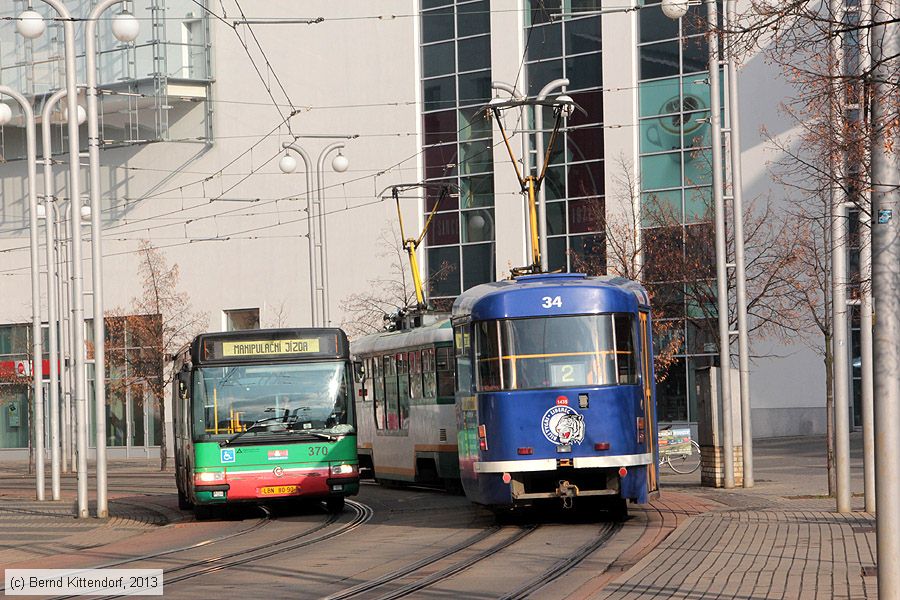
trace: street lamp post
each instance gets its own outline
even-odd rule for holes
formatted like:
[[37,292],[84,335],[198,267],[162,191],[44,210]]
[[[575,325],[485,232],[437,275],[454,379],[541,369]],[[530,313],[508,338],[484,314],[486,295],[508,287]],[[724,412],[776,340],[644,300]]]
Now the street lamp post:
[[[543,185],[538,190],[538,223],[540,258],[540,267],[542,272],[547,272],[549,267],[547,240],[546,196]],[[540,103],[535,108],[535,124],[536,134],[535,138],[536,158],[536,170],[539,175],[543,172],[544,151],[543,132],[543,107]],[[566,78],[560,78],[550,82],[541,89],[536,99],[538,103],[546,99],[553,90],[567,86],[570,81]]]
[[[85,56],[87,88],[86,92],[87,108],[91,220],[91,250],[94,350],[94,383],[97,498],[97,517],[104,518],[108,516],[106,447],[105,328],[103,293],[101,213],[99,150],[100,143],[98,119],[96,49],[96,27],[99,16],[108,8],[125,0],[103,0],[91,10],[85,25]],[[134,41],[139,33],[139,24],[136,18],[128,13],[120,13],[114,17],[112,25],[113,33],[117,40],[126,43]]]
[[[78,473],[77,496],[77,518],[89,518],[87,468],[88,428],[87,420],[88,412],[85,394],[85,376],[83,286],[81,259],[81,231],[78,219],[69,219],[71,243],[72,269],[72,297],[71,306],[73,325],[74,395],[77,417],[77,469]],[[75,20],[60,0],[40,0],[55,9],[63,24],[64,38],[65,84],[68,115],[77,115],[77,102],[75,36]],[[77,119],[67,119],[68,145],[70,157],[69,182],[69,194],[73,204],[80,196],[79,131]],[[28,38],[40,37],[45,28],[42,17],[34,11],[27,11],[18,18],[17,27],[19,33]],[[72,210],[72,214],[76,215],[77,211]]]
[[46,223],[48,334],[50,427],[51,447],[51,491],[53,500],[60,500],[60,457],[59,436],[60,432],[59,393],[58,299],[57,288],[57,266],[54,253],[55,241],[55,227],[58,220],[53,191],[51,133],[50,122],[52,109],[66,93],[64,88],[52,94],[45,102],[42,112],[41,128],[42,140],[44,195],[44,214]]
[[33,404],[36,486],[36,499],[42,502],[45,498],[44,447],[44,420],[42,390],[42,365],[39,264],[36,180],[36,155],[35,122],[33,110],[28,100],[20,93],[6,86],[0,86],[0,95],[6,95],[12,98],[19,104],[24,116],[26,133],[26,148],[29,212],[29,225],[32,307],[32,365],[33,391],[32,396]]
[[[726,221],[723,191],[723,172],[719,66],[719,43],[715,29],[718,19],[716,0],[703,0],[707,10],[708,36],[708,60],[710,95],[710,124],[712,144],[712,189],[715,212],[715,231],[719,349],[719,386],[722,405],[722,446],[724,469],[723,485],[727,490],[735,486],[733,430],[730,373],[730,339],[728,309]],[[675,19],[683,17],[689,7],[688,0],[662,0],[661,9],[667,17]]]
[[[323,203],[324,162],[330,152],[338,149],[338,154],[332,161],[333,170],[340,173],[346,171],[349,166],[349,160],[339,151],[346,146],[344,142],[335,142],[323,148],[317,159],[317,181],[316,200],[319,235],[316,235],[312,214],[315,209],[311,210],[310,203],[311,178],[310,159],[307,153],[294,143],[285,142],[281,145],[287,153],[279,160],[279,169],[286,174],[292,173],[296,168],[296,161],[287,151],[292,150],[298,153],[304,161],[307,177],[307,215],[310,255],[310,278],[313,294],[312,300],[313,324],[316,325],[317,296],[321,298],[321,318],[319,326],[328,326],[330,321],[327,274],[326,224]],[[353,139],[359,135],[310,134],[302,136],[295,136],[295,140],[300,138]],[[313,275],[316,260],[315,253],[317,248],[319,253],[318,260],[321,277],[317,279]]]
[[317,279],[315,271],[314,227],[312,217],[312,183],[311,162],[307,153],[297,145],[289,142],[284,142],[282,145],[286,152],[279,162],[279,168],[284,173],[293,173],[296,168],[296,160],[287,152],[288,148],[300,155],[304,163],[306,180],[306,197],[307,231],[309,262],[310,300],[311,312],[311,327],[317,327],[317,308],[316,289]]

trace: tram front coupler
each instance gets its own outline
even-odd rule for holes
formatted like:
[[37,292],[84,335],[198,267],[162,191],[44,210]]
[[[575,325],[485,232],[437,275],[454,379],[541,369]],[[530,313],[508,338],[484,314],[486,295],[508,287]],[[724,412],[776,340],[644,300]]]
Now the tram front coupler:
[[573,504],[573,500],[579,493],[579,488],[575,485],[566,480],[560,480],[558,487],[556,490],[556,495],[562,499],[563,508],[572,508]]

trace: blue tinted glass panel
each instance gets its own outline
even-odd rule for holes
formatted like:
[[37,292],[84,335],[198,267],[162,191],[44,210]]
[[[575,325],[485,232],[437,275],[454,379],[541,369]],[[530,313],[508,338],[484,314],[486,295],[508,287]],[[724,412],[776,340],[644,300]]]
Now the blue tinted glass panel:
[[676,150],[680,149],[682,136],[681,127],[681,115],[677,114],[654,119],[644,119],[640,121],[640,152],[645,153],[651,153]]
[[458,60],[458,70],[461,72],[490,68],[491,61],[490,42],[490,36],[483,36],[479,37],[458,40],[457,44]]
[[712,173],[711,164],[711,150],[698,150],[696,151],[688,151],[683,153],[684,159],[684,185],[689,186],[693,186],[710,185]]
[[428,285],[431,296],[452,296],[460,294],[460,259],[458,246],[440,248],[427,248],[428,264]]
[[455,69],[454,42],[446,42],[422,47],[423,59],[423,77],[429,77],[453,73]]
[[557,202],[548,202],[546,206],[547,229],[548,235],[562,235],[566,233],[565,225],[566,221],[566,217],[565,213],[566,205],[566,201],[559,201]]
[[462,242],[482,242],[494,240],[494,213],[493,209],[479,209],[461,212],[463,224],[462,229]]
[[683,63],[683,73],[708,71],[709,58],[708,53],[708,45],[705,36],[699,36],[686,39],[683,44],[683,53],[682,57]]
[[545,85],[551,81],[563,77],[563,69],[561,60],[553,60],[536,63],[531,63],[527,65],[527,70],[529,86],[529,95],[536,96]]
[[547,239],[548,268],[552,271],[558,270],[567,271],[567,249],[566,236],[561,237],[552,237]]
[[549,167],[545,176],[542,186],[545,192],[545,200],[562,199],[566,197],[565,184],[565,167]]
[[422,13],[422,39],[423,43],[442,41],[454,38],[454,16],[452,6],[433,11]]
[[573,236],[570,239],[570,252],[572,256],[572,263],[584,267],[589,265],[592,272],[600,274],[606,272],[606,255],[605,236],[601,233],[600,234]]
[[601,26],[599,17],[593,17],[567,21],[565,22],[566,30],[566,53],[570,55],[591,52],[596,52],[601,50]]
[[551,15],[561,12],[561,4],[560,0],[528,0],[528,4],[530,9],[529,13],[530,19],[528,25],[551,22]]
[[463,261],[463,285],[464,289],[468,289],[474,286],[494,280],[495,265],[494,248],[494,243],[489,243],[485,244],[469,245],[462,247]]
[[677,108],[680,106],[679,83],[678,78],[642,83],[639,86],[640,116],[653,116],[673,112],[678,112]]
[[423,81],[423,102],[425,111],[442,110],[455,107],[456,103],[456,94],[455,77],[447,77]]
[[465,143],[460,144],[461,164],[461,174],[484,173],[492,170],[492,143],[488,140],[481,140],[481,141]]
[[458,33],[459,37],[489,33],[490,31],[490,8],[488,0],[479,0],[481,1],[457,5]]
[[681,177],[681,167],[680,152],[641,157],[641,163],[640,176],[643,190],[649,190],[680,187],[682,182]]
[[494,202],[493,175],[483,175],[481,176],[464,177],[460,179],[460,184],[461,204],[462,208],[471,208],[493,206]]
[[663,42],[639,47],[640,65],[640,80],[673,76],[679,74],[679,42]]
[[[425,189],[426,207],[426,211],[430,212],[437,203],[439,212],[454,210],[458,210],[458,198],[452,188],[442,195],[442,189],[435,187],[429,187]],[[445,182],[451,184],[456,184],[455,178],[445,180]],[[433,180],[429,182],[439,184],[444,182],[437,180]]]
[[485,110],[480,106],[468,108],[459,111],[460,126],[459,137],[462,140],[467,140],[483,138],[491,138],[492,134],[492,120],[486,117]]
[[703,112],[687,113],[682,116],[683,122],[683,148],[688,149],[703,147],[707,147],[711,145],[711,127],[708,121],[710,112],[708,110]]
[[532,61],[562,57],[562,23],[554,23],[546,25],[532,28],[526,35],[527,45],[527,60]]
[[642,194],[641,221],[643,227],[661,227],[682,222],[682,190],[671,190],[646,193]]
[[689,188],[684,191],[685,196],[684,203],[685,214],[684,219],[686,223],[709,221],[714,218],[712,207],[712,196],[710,187],[704,187],[702,188]]
[[602,68],[601,53],[577,56],[566,60],[566,76],[570,81],[569,88],[573,90],[597,87],[602,86]]
[[657,8],[650,8],[639,11],[640,42],[642,43],[673,39],[678,38],[678,21],[667,17],[663,13],[661,9]]
[[491,77],[490,71],[477,72],[459,75],[459,99],[460,105],[485,104],[491,99],[491,89],[490,87]]

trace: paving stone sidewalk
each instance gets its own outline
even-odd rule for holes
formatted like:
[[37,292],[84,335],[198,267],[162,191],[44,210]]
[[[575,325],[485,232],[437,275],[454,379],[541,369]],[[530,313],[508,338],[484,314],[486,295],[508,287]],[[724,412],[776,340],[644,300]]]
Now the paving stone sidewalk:
[[[852,453],[853,514],[836,514],[834,500],[827,497],[827,474],[824,464],[824,439],[817,437],[758,441],[756,447],[756,485],[749,489],[724,490],[699,487],[699,476],[662,476],[663,488],[710,499],[727,506],[685,519],[669,537],[622,576],[593,597],[600,599],[684,598],[694,600],[732,598],[743,600],[788,599],[876,598],[874,515],[863,512],[861,455]],[[859,446],[859,435],[853,435],[854,448]]]

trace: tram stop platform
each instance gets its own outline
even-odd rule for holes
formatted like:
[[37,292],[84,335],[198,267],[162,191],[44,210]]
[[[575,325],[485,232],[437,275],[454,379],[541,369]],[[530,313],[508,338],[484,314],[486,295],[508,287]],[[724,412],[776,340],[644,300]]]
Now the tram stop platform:
[[[851,466],[854,513],[836,514],[834,499],[827,497],[824,436],[757,440],[755,444],[755,487],[730,489],[700,487],[700,474],[678,475],[664,467],[661,472],[662,497],[649,506],[632,508],[635,523],[644,523],[641,534],[635,533],[626,547],[615,550],[619,558],[594,575],[571,598],[584,599],[689,599],[736,598],[742,600],[785,599],[877,598],[875,571],[875,516],[864,512],[861,435],[851,435]],[[110,462],[110,519],[74,519],[75,475],[63,476],[63,502],[34,502],[33,476],[27,475],[27,463],[0,463],[0,565],[66,567],[53,557],[84,551],[101,563],[116,554],[116,549],[166,536],[168,544],[186,528],[177,522],[192,517],[177,510],[172,471],[160,472],[158,461],[132,460]]]

